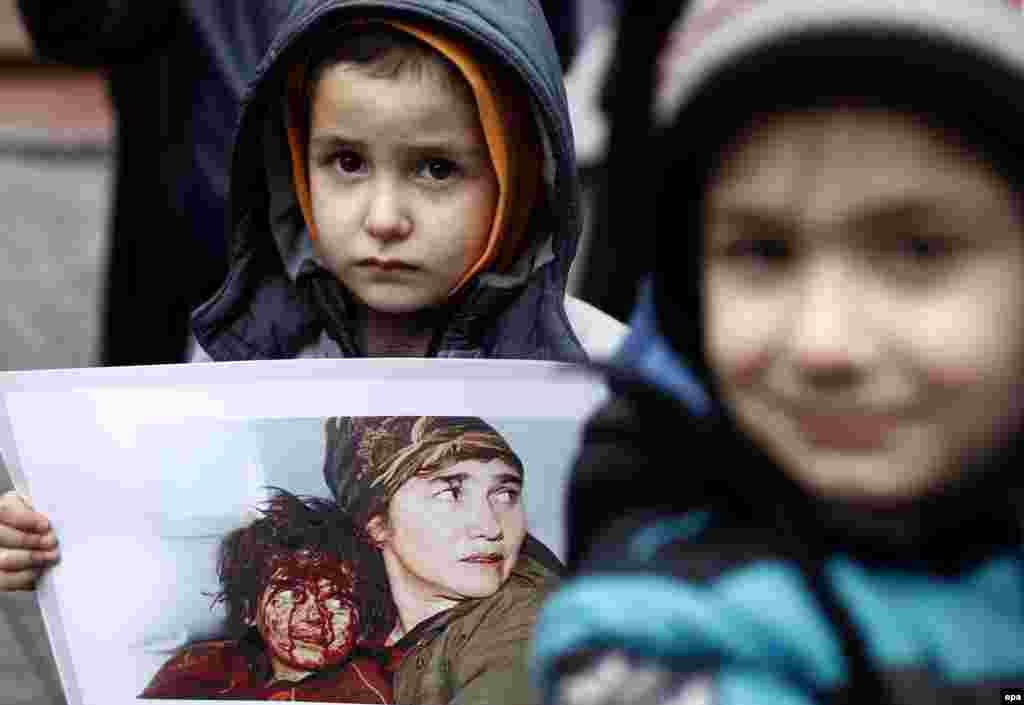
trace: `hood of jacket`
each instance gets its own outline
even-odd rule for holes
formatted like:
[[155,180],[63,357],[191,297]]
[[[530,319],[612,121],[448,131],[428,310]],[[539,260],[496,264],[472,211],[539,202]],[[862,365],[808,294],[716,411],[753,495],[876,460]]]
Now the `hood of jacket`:
[[288,68],[305,57],[311,42],[350,18],[388,17],[455,35],[514,76],[530,97],[544,153],[544,204],[535,208],[524,253],[508,272],[479,274],[444,308],[444,335],[434,346],[433,355],[469,357],[506,357],[579,361],[586,357],[566,318],[563,301],[568,274],[582,227],[572,131],[558,55],[540,6],[535,0],[502,4],[483,0],[305,0],[294,3],[248,86],[242,106],[230,168],[228,228],[230,271],[218,292],[193,313],[193,330],[200,345],[213,360],[266,359],[306,356],[349,356],[358,352],[330,342],[322,316],[301,284],[302,278],[323,270],[316,263],[292,184],[283,108]]
[[783,505],[791,508],[786,523],[830,527],[823,533],[865,555],[902,559],[928,545],[944,547],[934,558],[940,562],[960,548],[969,553],[978,536],[955,527],[1005,509],[1012,527],[1000,518],[991,528],[1001,541],[1024,529],[1018,495],[1006,491],[1019,486],[1017,439],[998,462],[989,462],[984,473],[945,486],[925,497],[883,509],[854,503],[811,500],[738,431],[722,405],[704,355],[699,269],[702,196],[719,153],[756,113],[815,106],[844,95],[872,97],[880,104],[927,115],[960,132],[1024,192],[1024,43],[1024,16],[1001,0],[829,0],[810,4],[802,0],[764,0],[744,3],[743,12],[704,34],[696,44],[684,42],[685,56],[669,57],[662,68],[659,104],[651,107],[654,153],[666,156],[658,171],[654,221],[660,224],[652,282],[635,309],[631,333],[615,362],[627,372],[619,390],[653,385],[680,401],[696,417],[711,421],[708,452],[718,467],[743,468],[722,481],[741,512],[776,514]]

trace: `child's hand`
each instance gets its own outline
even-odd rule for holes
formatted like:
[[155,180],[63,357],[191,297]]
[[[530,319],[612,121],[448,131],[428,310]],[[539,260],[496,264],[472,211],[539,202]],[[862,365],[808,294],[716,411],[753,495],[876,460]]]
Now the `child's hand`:
[[674,672],[667,667],[651,661],[631,657],[620,651],[612,650],[587,655],[569,671],[561,674],[556,686],[554,705],[710,705],[713,701],[707,678],[701,675],[690,676]]
[[46,517],[34,511],[26,500],[14,491],[10,491],[0,496],[0,591],[31,590],[43,569],[56,561],[58,557],[56,537]]

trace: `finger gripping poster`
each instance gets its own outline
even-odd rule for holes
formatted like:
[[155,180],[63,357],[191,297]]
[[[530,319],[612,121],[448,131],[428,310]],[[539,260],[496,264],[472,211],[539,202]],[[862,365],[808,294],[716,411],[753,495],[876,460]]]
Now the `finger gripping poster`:
[[4,373],[0,378],[4,409],[0,448],[17,487],[50,519],[60,540],[61,561],[43,576],[37,592],[69,705],[121,705],[169,700],[296,701],[337,703],[529,702],[525,665],[531,624],[545,597],[558,586],[565,552],[562,504],[583,421],[606,398],[602,384],[572,365],[520,361],[306,360]]

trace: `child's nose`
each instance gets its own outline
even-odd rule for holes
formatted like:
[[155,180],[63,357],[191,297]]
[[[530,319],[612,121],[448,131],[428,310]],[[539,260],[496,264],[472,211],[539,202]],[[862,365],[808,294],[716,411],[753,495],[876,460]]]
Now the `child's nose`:
[[870,362],[873,347],[863,321],[863,291],[854,274],[841,262],[833,260],[814,263],[803,275],[804,279],[795,303],[791,323],[789,347],[793,362],[806,381],[815,384],[834,384],[847,382],[857,377]]
[[375,239],[384,240],[404,239],[412,233],[412,221],[400,192],[400,188],[391,179],[383,178],[373,185],[364,223],[364,227],[367,233]]
[[309,598],[298,608],[299,614],[301,621],[310,624],[320,624],[324,622],[323,616],[315,599]]

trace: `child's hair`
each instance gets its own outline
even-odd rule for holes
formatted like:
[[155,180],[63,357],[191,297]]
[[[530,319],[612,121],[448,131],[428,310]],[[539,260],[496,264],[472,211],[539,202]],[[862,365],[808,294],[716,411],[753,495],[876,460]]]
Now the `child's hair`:
[[351,23],[340,33],[333,33],[313,48],[307,65],[309,70],[306,84],[312,94],[324,72],[339,64],[350,64],[374,78],[394,78],[409,74],[417,76],[432,74],[453,90],[464,94],[472,101],[472,95],[468,84],[458,69],[448,58],[413,35],[381,22]]
[[261,509],[261,517],[248,526],[234,530],[223,539],[219,550],[218,571],[221,589],[214,597],[214,603],[224,602],[227,612],[227,632],[240,638],[256,615],[259,602],[273,575],[282,562],[301,551],[313,558],[335,558],[351,568],[354,603],[359,612],[359,641],[384,639],[394,625],[397,614],[392,601],[382,558],[333,501],[310,497],[300,497],[274,487],[275,493]]

